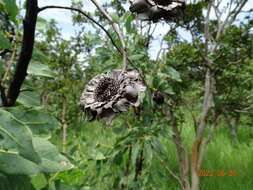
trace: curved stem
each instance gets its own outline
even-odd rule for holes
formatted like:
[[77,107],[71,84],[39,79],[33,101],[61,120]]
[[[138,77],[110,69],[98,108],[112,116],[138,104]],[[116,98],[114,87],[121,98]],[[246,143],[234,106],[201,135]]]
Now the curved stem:
[[87,18],[98,26],[104,31],[111,41],[112,43],[122,56],[123,54],[123,53],[118,46],[117,46],[109,32],[105,29],[102,25],[92,18],[87,14],[83,11],[77,8],[72,7],[58,6],[46,6],[42,7],[38,9],[38,13],[44,10],[49,9],[57,8],[59,9],[63,9],[75,11],[81,14]]
[[123,70],[124,72],[127,68],[127,55],[125,42],[124,40],[122,31],[120,29],[119,24],[116,24],[113,20],[111,16],[104,10],[102,6],[100,6],[98,2],[96,1],[98,0],[91,0],[93,3],[100,11],[110,23],[118,36],[119,39],[122,47],[123,61]]

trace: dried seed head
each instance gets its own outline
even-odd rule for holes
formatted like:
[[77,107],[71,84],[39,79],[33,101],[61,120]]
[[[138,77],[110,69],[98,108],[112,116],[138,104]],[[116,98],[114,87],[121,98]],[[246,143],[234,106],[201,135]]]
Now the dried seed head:
[[88,117],[90,122],[95,119],[100,119],[104,117],[109,118],[107,122],[109,124],[114,117],[116,113],[120,112],[124,112],[128,111],[129,107],[133,106],[137,107],[140,103],[139,98],[139,92],[145,92],[146,88],[140,78],[140,74],[135,70],[124,71],[115,69],[117,70],[112,70],[104,74],[98,75],[92,78],[90,82],[86,85],[80,99],[80,104],[83,109]]
[[103,102],[110,99],[113,96],[117,94],[119,87],[119,85],[115,79],[107,77],[105,77],[100,80],[95,90],[95,100],[99,102]]
[[144,20],[150,20],[155,22],[162,18],[169,20],[174,20],[182,15],[182,10],[184,9],[185,5],[185,0],[130,0],[131,5],[129,9],[130,9],[130,11],[137,14],[137,19]]

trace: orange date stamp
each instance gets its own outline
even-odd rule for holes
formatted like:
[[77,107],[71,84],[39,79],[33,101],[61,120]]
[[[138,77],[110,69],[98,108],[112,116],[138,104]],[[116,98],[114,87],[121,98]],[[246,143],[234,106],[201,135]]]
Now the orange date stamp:
[[202,169],[198,170],[198,176],[237,176],[237,170],[233,169],[227,170],[223,169],[219,170],[205,169]]

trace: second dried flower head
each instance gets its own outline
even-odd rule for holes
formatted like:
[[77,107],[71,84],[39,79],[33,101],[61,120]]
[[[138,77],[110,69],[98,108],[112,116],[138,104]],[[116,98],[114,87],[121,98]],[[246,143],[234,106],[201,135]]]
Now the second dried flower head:
[[185,0],[130,0],[131,5],[130,7],[130,11],[137,14],[137,19],[144,20],[151,20],[156,22],[157,21],[162,18],[166,19],[167,20],[172,20],[180,16],[185,6]]

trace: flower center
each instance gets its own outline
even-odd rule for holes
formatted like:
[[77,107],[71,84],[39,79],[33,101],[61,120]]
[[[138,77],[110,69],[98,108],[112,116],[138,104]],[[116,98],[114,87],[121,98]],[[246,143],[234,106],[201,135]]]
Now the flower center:
[[101,79],[98,84],[95,90],[95,99],[97,102],[101,102],[110,100],[111,98],[112,97],[117,94],[119,87],[119,85],[115,79],[107,77],[106,77],[102,79]]

